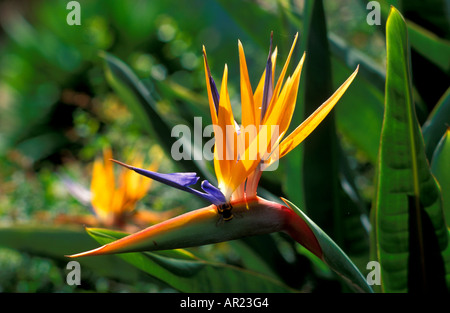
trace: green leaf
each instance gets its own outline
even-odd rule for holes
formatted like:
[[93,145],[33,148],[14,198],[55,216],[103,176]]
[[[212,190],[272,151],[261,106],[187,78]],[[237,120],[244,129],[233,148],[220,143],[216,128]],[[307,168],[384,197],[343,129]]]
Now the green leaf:
[[346,250],[355,263],[357,257],[363,264],[357,264],[360,269],[365,269],[370,250],[370,226],[368,209],[365,202],[361,196],[355,180],[355,176],[348,163],[344,152],[341,148],[340,153],[340,178],[339,199],[341,207],[346,209],[341,210],[341,218],[340,222],[343,235],[343,243],[341,247]]
[[[427,113],[433,109],[433,105],[439,100],[439,96],[448,88],[450,61],[449,49],[450,45],[450,31],[448,15],[448,5],[446,0],[432,0],[428,1],[412,0],[408,1],[390,0],[379,0],[382,16],[382,20],[386,20],[390,9],[390,5],[394,6],[404,14],[409,35],[412,56],[411,61],[413,72],[413,86],[416,99],[415,103],[417,116],[421,124],[427,119]],[[376,28],[385,31],[382,26]],[[430,84],[430,77],[434,82]],[[365,3],[371,0],[364,0]]]
[[[198,258],[183,250],[172,250],[170,251],[131,253],[118,254],[117,256],[150,275],[166,283],[176,289],[182,292],[237,292],[241,293],[252,292],[291,292],[295,291],[272,277],[244,269],[225,264],[206,261]],[[96,228],[87,230],[90,235],[102,245],[120,239],[128,234]]]
[[[305,201],[305,207],[310,208],[308,212],[312,219],[334,238],[338,232],[335,227],[334,219],[337,213],[339,204],[337,200],[338,194],[338,141],[335,129],[334,110],[329,114],[310,136],[304,140],[304,150],[303,173]],[[305,116],[309,116],[318,107],[333,93],[331,65],[324,11],[322,1],[306,1],[305,5],[310,14],[307,37],[306,50],[308,54],[305,61],[303,78],[305,83],[304,101],[305,105]],[[327,193],[327,197],[322,196]]]
[[[390,5],[394,6],[405,13],[405,17],[407,21],[408,32],[410,36],[411,47],[433,63],[448,73],[450,69],[449,43],[448,39],[450,34],[448,14],[448,3],[444,0],[431,0],[427,1],[413,0],[407,1],[379,0],[383,17],[386,18],[389,12]],[[368,2],[371,0],[364,0],[363,2]]]
[[[448,1],[444,0],[433,0],[425,1],[415,0],[411,1],[401,1],[401,8],[402,12],[405,12],[405,16],[411,19],[413,18],[435,32],[440,34],[441,37],[446,38],[450,38],[450,22],[448,14]],[[407,31],[410,31],[409,27]]]
[[160,117],[156,110],[156,104],[155,100],[148,89],[132,70],[122,61],[116,57],[103,51],[100,55],[104,59],[105,73],[108,82],[111,86],[121,98],[126,106],[128,107],[142,127],[150,134],[157,136],[164,136],[162,142],[167,142],[168,131],[170,131],[169,127]]
[[60,149],[68,142],[67,138],[59,132],[53,131],[49,131],[35,136],[31,136],[20,142],[15,145],[15,148],[34,162],[45,159],[46,158]]
[[[72,249],[83,251],[96,247],[96,243],[91,239],[81,227],[63,226],[49,226],[23,225],[19,226],[4,227],[0,228],[0,246],[1,246],[43,257],[48,257],[57,260],[69,262],[70,261],[63,256],[71,253]],[[112,256],[100,256],[97,258],[86,258],[79,261],[82,268],[89,268],[97,274],[101,276],[108,277],[126,282],[135,282],[143,278],[141,273],[125,262]]]
[[[262,273],[275,279],[280,280],[280,278],[275,271],[275,269],[272,269],[268,263],[255,251],[243,240],[234,240],[229,242],[233,249],[238,253],[241,258],[243,265],[247,268],[251,268],[255,271]],[[275,252],[274,250],[270,252]]]
[[[285,172],[285,177],[283,185],[283,189],[288,197],[294,202],[302,207],[306,207],[305,200],[305,192],[302,165],[304,161],[304,145],[301,145],[285,156],[283,161],[286,165]],[[279,4],[288,20],[294,29],[298,30],[302,29],[302,33],[307,34],[310,26],[309,20],[310,20],[312,9],[312,5],[304,6],[303,19],[298,18],[299,13],[294,4],[289,1],[279,1]],[[299,86],[297,103],[292,118],[289,129],[292,130],[303,121],[305,117],[304,110],[304,95],[306,83],[304,78],[301,78]],[[299,53],[306,50],[308,36],[304,35],[300,37],[300,45]],[[308,63],[308,54],[306,57],[306,63]],[[305,71],[305,66],[302,70]]]
[[343,64],[352,71],[358,65],[360,65],[360,70],[359,75],[369,82],[372,88],[376,88],[379,93],[383,91],[385,79],[385,70],[373,59],[359,50],[353,47],[331,31],[328,34],[328,38],[332,55],[332,59],[333,63],[338,62]]
[[[279,277],[286,282],[295,280],[297,284],[298,282],[296,278],[299,272],[303,273],[304,276],[308,270],[307,268],[298,268],[298,263],[294,261],[286,259],[284,251],[290,250],[292,244],[297,246],[290,238],[285,238],[280,233],[276,234],[271,234],[245,237],[239,240],[231,241],[229,243],[236,251],[239,254],[243,264],[248,264],[253,263],[253,265],[246,265],[247,268],[251,268],[264,273],[269,274],[269,272],[273,273],[274,277]],[[316,261],[323,264],[314,254],[310,259],[308,254],[308,259],[312,262]],[[236,242],[238,246],[236,250]],[[255,260],[254,258],[259,258]]]
[[366,280],[358,269],[350,259],[334,241],[318,226],[304,213],[290,201],[283,199],[288,206],[307,223],[318,241],[323,253],[322,260],[335,272],[354,290],[358,292],[373,292],[372,288],[368,285]]
[[376,193],[372,211],[378,259],[381,265],[382,289],[387,292],[400,292],[424,290],[438,290],[445,288],[443,259],[440,252],[447,247],[448,236],[443,216],[438,185],[431,174],[425,154],[423,140],[414,110],[410,66],[410,54],[406,24],[400,13],[392,6],[386,26],[387,47],[387,65],[385,111],[379,154]]
[[[211,123],[210,111],[207,97],[206,96],[206,88],[203,96],[198,94],[168,78],[163,81],[156,81],[155,83],[163,99],[170,101],[175,106],[177,106],[177,112],[188,122],[194,117],[201,117],[204,122],[208,121]],[[192,120],[189,124],[193,126]]]
[[413,48],[420,54],[426,58],[446,72],[450,74],[450,42],[439,37],[434,34],[426,29],[416,24],[411,21],[408,21],[408,32],[410,37],[411,43],[411,47]]
[[[447,130],[437,146],[433,155],[431,166],[432,173],[436,178],[440,186],[442,197],[445,220],[449,231],[448,235],[450,240],[450,174],[450,130],[448,127]],[[444,259],[446,273],[447,288],[450,289],[450,243],[442,254]]]
[[450,129],[447,130],[439,142],[434,152],[431,164],[431,170],[440,185],[443,201],[444,214],[446,219],[447,226],[450,226]]
[[426,148],[426,154],[429,161],[431,161],[432,156],[439,141],[445,133],[447,128],[450,123],[450,88],[448,88],[444,95],[440,99],[426,121],[423,126],[422,131],[424,137]]

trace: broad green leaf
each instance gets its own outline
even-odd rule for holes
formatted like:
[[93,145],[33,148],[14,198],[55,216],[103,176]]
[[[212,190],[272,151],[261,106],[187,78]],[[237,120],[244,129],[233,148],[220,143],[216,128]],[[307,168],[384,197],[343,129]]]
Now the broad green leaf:
[[[18,226],[4,227],[0,228],[0,246],[6,247],[38,256],[47,257],[57,260],[69,262],[70,260],[63,256],[69,254],[75,249],[80,251],[96,247],[96,243],[86,233],[82,227],[22,225]],[[125,262],[112,256],[101,256],[98,258],[86,258],[79,261],[82,269],[89,268],[97,274],[101,276],[108,277],[126,282],[135,282],[143,278],[140,272]]]
[[[194,257],[184,250],[170,250],[172,251],[130,253],[118,254],[117,256],[150,275],[166,283],[172,287],[182,292],[237,292],[241,293],[254,292],[291,292],[295,291],[285,285],[281,282],[269,276],[258,273],[248,270],[221,263],[211,262]],[[99,229],[87,229],[89,234],[102,245],[123,237],[128,234]]]
[[[319,225],[334,238],[338,233],[334,219],[339,212],[338,191],[339,180],[338,175],[338,140],[336,135],[335,126],[334,109],[329,114],[308,138],[303,143],[304,148],[303,173],[305,201],[305,207],[309,208],[308,215]],[[331,65],[326,25],[322,1],[305,1],[306,12],[310,11],[306,47],[307,55],[302,78],[305,84],[304,101],[305,116],[309,116],[318,107],[333,93]],[[327,193],[327,197],[322,196]]]
[[387,50],[387,64],[385,112],[381,138],[377,177],[377,187],[373,207],[374,216],[373,220],[377,249],[377,255],[382,271],[382,289],[386,292],[400,292],[426,290],[438,290],[445,288],[443,259],[440,252],[447,247],[448,235],[443,216],[438,185],[431,174],[425,154],[423,140],[414,110],[412,94],[408,37],[406,24],[401,14],[392,6],[386,26]]
[[335,272],[354,290],[360,292],[374,292],[368,284],[366,280],[358,269],[350,259],[334,241],[318,226],[304,213],[290,201],[283,199],[284,202],[297,214],[306,222],[316,237],[323,252],[322,260]]
[[424,137],[426,149],[426,154],[429,161],[431,161],[432,156],[439,141],[445,133],[447,128],[450,123],[450,88],[448,88],[444,95],[440,99],[431,113],[423,126],[422,131]]
[[[283,161],[286,165],[285,172],[285,178],[283,188],[288,198],[302,207],[306,207],[305,200],[305,192],[302,165],[304,161],[304,145],[301,145],[287,154]],[[306,36],[309,30],[312,8],[311,4],[304,7],[303,15],[303,19],[298,18],[299,13],[294,6],[294,4],[288,1],[279,1],[279,4],[288,20],[292,26],[297,31],[301,30],[299,53],[306,52],[307,43],[308,36]],[[290,126],[290,131],[294,130],[297,125],[300,125],[305,118],[304,107],[305,96],[304,96],[306,84],[303,72],[300,80],[297,103],[292,118]],[[306,57],[306,63],[308,63],[308,54]],[[304,67],[302,71],[306,71]]]

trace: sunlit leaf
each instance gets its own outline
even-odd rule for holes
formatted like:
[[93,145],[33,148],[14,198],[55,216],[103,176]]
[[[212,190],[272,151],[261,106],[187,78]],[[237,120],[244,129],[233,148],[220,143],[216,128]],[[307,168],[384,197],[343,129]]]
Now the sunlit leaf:
[[424,151],[423,141],[415,113],[412,95],[409,48],[406,24],[402,16],[395,8],[391,8],[386,28],[387,46],[387,67],[385,112],[381,138],[378,166],[376,195],[373,204],[375,237],[377,246],[377,254],[382,270],[382,289],[387,292],[400,292],[424,290],[441,290],[445,288],[444,275],[444,266],[441,253],[447,246],[448,236],[443,216],[438,186],[430,172]]

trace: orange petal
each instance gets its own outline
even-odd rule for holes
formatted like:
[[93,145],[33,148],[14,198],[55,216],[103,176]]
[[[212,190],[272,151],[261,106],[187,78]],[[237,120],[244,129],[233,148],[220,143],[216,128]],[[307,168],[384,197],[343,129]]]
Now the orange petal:
[[277,101],[272,110],[281,110],[277,114],[278,124],[280,128],[280,134],[286,132],[289,126],[295,109],[300,79],[302,69],[305,57],[305,53],[296,68],[292,77],[289,82],[287,92],[283,102],[279,105]]
[[242,119],[242,126],[246,127],[248,125],[256,125],[256,118],[254,102],[254,98],[250,81],[243,47],[241,42],[239,40],[238,44],[239,48],[240,72],[241,101]]
[[279,94],[281,90],[282,83],[283,83],[286,72],[289,65],[290,61],[292,55],[297,41],[298,36],[298,32],[295,36],[293,43],[290,50],[289,54],[281,72],[274,90],[272,100],[270,104],[266,113],[266,116],[270,115],[271,110],[273,109],[274,105],[278,99]]
[[328,114],[334,106],[339,100],[345,92],[352,82],[358,72],[359,66],[358,66],[351,76],[342,84],[330,98],[326,101],[287,137],[281,142],[280,147],[280,158],[284,156],[304,140],[320,123]]
[[[261,113],[261,108],[262,104],[264,87],[265,77],[265,69],[256,89],[254,95],[254,104],[255,108],[254,110],[255,114],[255,118],[257,122],[255,125],[259,126],[259,124]],[[276,59],[278,50],[277,46],[272,54],[272,75],[275,75]],[[274,78],[271,80],[274,81]]]
[[94,209],[98,216],[102,219],[107,217],[111,211],[112,200],[114,196],[115,190],[115,180],[113,168],[109,161],[104,161],[112,157],[112,153],[110,149],[105,149],[103,152],[103,160],[97,158],[94,162],[92,174],[91,187],[90,187],[92,195],[91,203]]
[[205,66],[205,77],[207,89],[208,97],[210,108],[210,112],[213,125],[217,125],[217,115],[211,90],[210,79],[210,75],[211,75],[207,60],[207,57],[205,48],[203,45],[204,68]]
[[216,141],[215,150],[215,168],[218,164],[219,171],[216,170],[216,175],[219,181],[219,187],[225,195],[228,200],[233,190],[236,186],[230,186],[230,182],[232,174],[232,171],[237,159],[237,137],[231,105],[227,88],[228,70],[227,65],[225,65],[220,92],[220,96],[218,118],[217,117],[218,123],[214,128]]

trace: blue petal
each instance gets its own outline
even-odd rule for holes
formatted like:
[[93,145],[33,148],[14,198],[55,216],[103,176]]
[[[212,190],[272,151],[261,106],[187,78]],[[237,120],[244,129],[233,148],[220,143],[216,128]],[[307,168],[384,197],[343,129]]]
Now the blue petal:
[[172,173],[166,174],[154,172],[134,167],[131,167],[131,169],[140,174],[144,176],[148,177],[165,184],[176,188],[185,187],[196,184],[199,178],[196,173],[192,172],[180,173]]
[[112,161],[138,173],[142,175],[175,188],[185,191],[200,197],[212,203],[212,204],[219,205],[227,202],[225,197],[220,190],[212,185],[206,180],[202,182],[202,188],[206,193],[196,190],[188,186],[196,184],[199,180],[199,176],[195,172],[176,173],[172,173],[166,174],[154,172],[139,168],[131,166],[121,162],[114,160]]
[[220,99],[218,90],[215,83],[213,78],[212,77],[211,72],[209,67],[205,50],[203,50],[204,58],[209,79],[211,92],[215,108],[216,115],[218,116]]
[[271,100],[273,93],[272,71],[272,63],[271,59],[272,49],[272,43],[273,33],[271,33],[270,43],[270,47],[269,56],[267,61],[265,75],[265,79],[263,91],[263,98],[261,108],[261,119],[262,121],[264,117]]
[[204,180],[201,185],[201,188],[206,192],[214,197],[219,203],[220,204],[226,203],[227,202],[225,197],[221,191],[220,190],[220,189],[214,186],[206,180]]
[[212,77],[213,76],[209,76],[211,89],[211,92],[215,108],[216,114],[217,115],[218,115],[219,109],[220,97],[215,83]]

